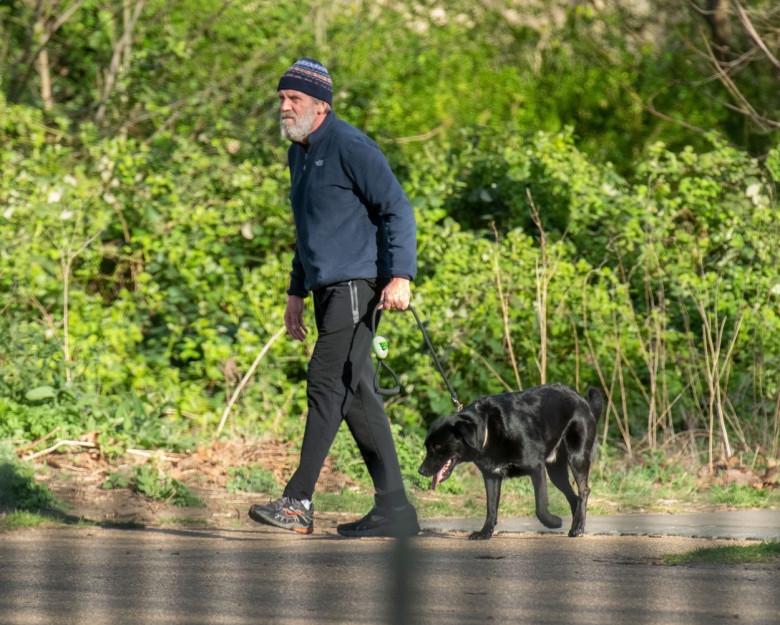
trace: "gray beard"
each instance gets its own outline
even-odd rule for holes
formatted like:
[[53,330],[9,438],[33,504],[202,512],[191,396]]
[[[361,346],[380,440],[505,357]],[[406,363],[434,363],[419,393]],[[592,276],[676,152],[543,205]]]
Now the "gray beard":
[[294,120],[292,124],[286,124],[280,115],[281,133],[282,137],[294,142],[303,142],[311,134],[311,130],[314,124],[316,113],[313,107],[310,111],[304,112],[301,116]]

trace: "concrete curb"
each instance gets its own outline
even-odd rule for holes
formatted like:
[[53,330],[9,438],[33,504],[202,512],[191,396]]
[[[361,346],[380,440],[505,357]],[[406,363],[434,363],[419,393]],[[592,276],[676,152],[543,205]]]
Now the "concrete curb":
[[[647,536],[674,536],[715,539],[780,540],[780,510],[736,510],[671,514],[633,514],[604,516],[588,515],[585,534],[596,535]],[[501,519],[500,513],[496,533],[566,534],[571,518],[564,518],[563,527],[559,530],[546,529],[535,517],[516,517]],[[456,531],[472,532],[481,529],[484,518],[443,518],[421,520],[422,529],[436,533]]]

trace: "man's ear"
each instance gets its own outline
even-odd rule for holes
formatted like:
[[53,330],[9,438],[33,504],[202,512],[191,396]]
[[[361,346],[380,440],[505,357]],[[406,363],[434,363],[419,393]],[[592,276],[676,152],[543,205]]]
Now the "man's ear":
[[466,446],[476,451],[481,451],[481,442],[479,439],[477,423],[474,420],[466,418],[460,418],[455,426],[455,430]]

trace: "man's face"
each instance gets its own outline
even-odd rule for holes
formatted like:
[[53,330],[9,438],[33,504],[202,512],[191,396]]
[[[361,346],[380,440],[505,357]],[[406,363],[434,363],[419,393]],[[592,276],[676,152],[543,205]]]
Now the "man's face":
[[321,106],[317,100],[306,94],[296,90],[281,90],[278,92],[279,100],[280,121],[282,136],[292,141],[303,142],[316,128],[321,120],[319,114]]

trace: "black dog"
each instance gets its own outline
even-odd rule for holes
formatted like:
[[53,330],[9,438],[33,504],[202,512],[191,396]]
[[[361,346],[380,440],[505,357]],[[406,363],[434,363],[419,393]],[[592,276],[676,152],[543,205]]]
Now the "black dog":
[[[431,426],[425,441],[426,456],[419,469],[420,474],[433,478],[432,489],[448,478],[459,462],[474,462],[482,473],[486,488],[487,514],[483,528],[471,534],[469,539],[490,539],[496,525],[502,479],[530,474],[534,487],[536,516],[548,528],[561,528],[563,519],[549,513],[545,467],[552,482],[566,495],[573,516],[569,537],[581,536],[584,532],[587,502],[589,493],[588,476],[596,445],[596,424],[603,407],[603,397],[597,389],[590,387],[586,399],[569,387],[559,384],[548,384],[515,393],[507,393],[481,398],[454,415],[440,417]],[[567,467],[571,468],[579,493],[575,494],[570,483]]]

